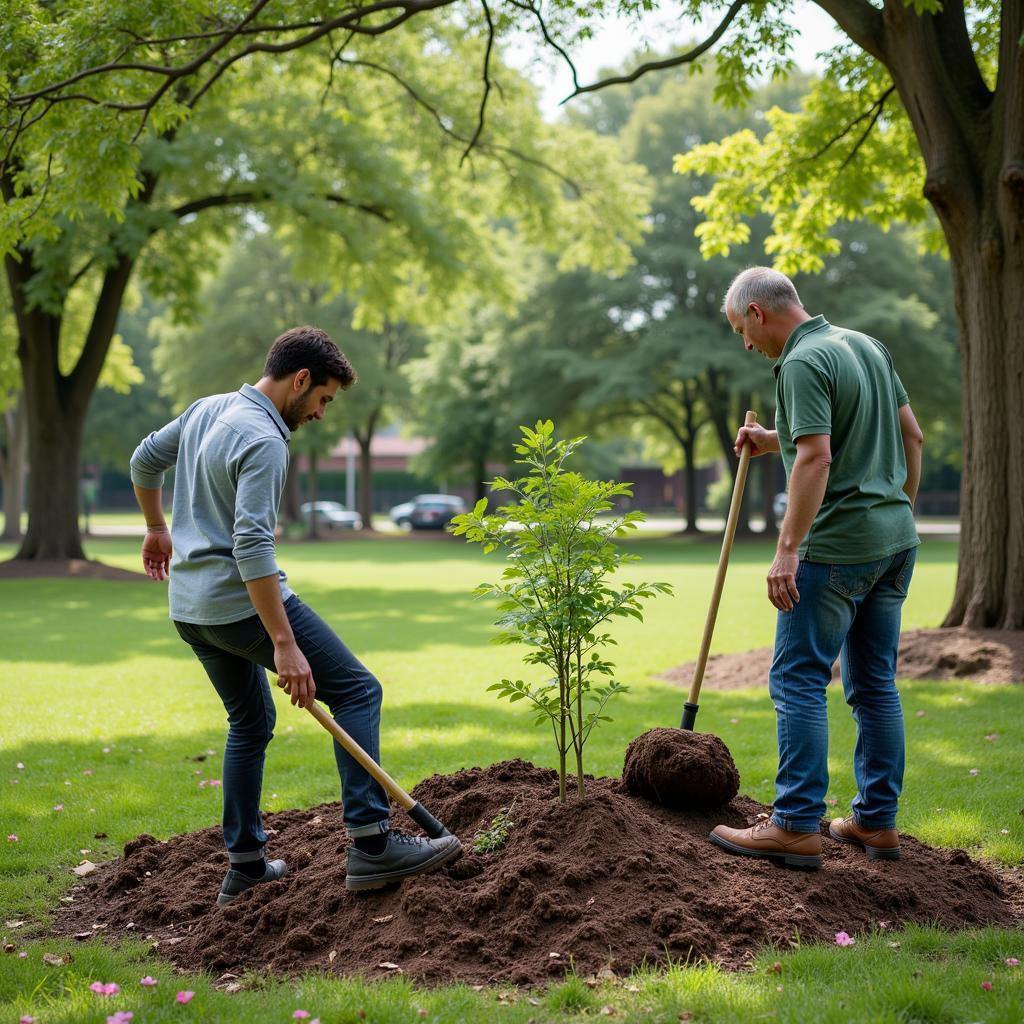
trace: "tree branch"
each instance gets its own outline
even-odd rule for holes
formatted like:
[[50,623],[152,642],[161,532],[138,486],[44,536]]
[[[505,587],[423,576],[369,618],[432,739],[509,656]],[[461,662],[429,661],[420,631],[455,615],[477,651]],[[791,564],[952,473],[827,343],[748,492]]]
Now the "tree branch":
[[852,41],[868,53],[888,66],[884,35],[884,19],[881,11],[866,0],[813,0],[817,5],[832,17],[837,24],[849,37]]
[[[179,220],[211,208],[253,204],[270,200],[274,196],[268,191],[253,191],[217,194],[190,201],[168,211]],[[335,193],[328,193],[321,197],[330,203],[347,206],[370,214],[385,222],[389,222],[393,219],[391,213],[378,205],[363,203]]]
[[734,0],[722,20],[709,37],[692,49],[683,54],[662,60],[643,64],[628,75],[610,77],[585,86],[578,86],[560,103],[564,104],[578,95],[599,90],[612,85],[632,83],[644,75],[652,71],[662,70],[692,62],[706,52],[720,39],[739,12],[751,0]]
[[[468,138],[452,129],[438,108],[431,103],[403,78],[390,68],[368,60],[344,58],[336,54],[335,60],[346,65],[365,68],[376,71],[389,77],[403,88],[410,97],[430,114],[445,135],[464,146],[469,142]],[[501,143],[488,142],[477,144],[478,151],[496,156],[500,153],[504,153],[522,162],[542,169],[552,174],[569,187],[577,198],[581,197],[583,192],[579,184],[556,168],[538,158],[527,155],[514,148]]]
[[799,159],[798,163],[813,162],[817,160],[843,139],[858,124],[865,120],[870,118],[870,123],[855,144],[851,152],[841,165],[840,170],[844,169],[864,143],[882,113],[886,101],[895,90],[895,85],[890,85],[879,98],[875,100],[867,110],[849,122],[836,134],[826,141],[824,145],[811,155]]
[[488,32],[484,58],[482,75],[484,84],[484,89],[480,105],[477,124],[473,135],[469,141],[459,163],[460,168],[469,155],[479,139],[484,127],[486,106],[491,88],[491,83],[489,73],[490,61],[493,48],[495,31],[491,13],[486,0],[480,0],[488,26]]
[[575,91],[580,89],[577,70],[574,63],[566,51],[551,35],[539,6],[517,0],[510,0],[513,6],[532,13],[536,18],[546,44],[558,53],[570,71]]

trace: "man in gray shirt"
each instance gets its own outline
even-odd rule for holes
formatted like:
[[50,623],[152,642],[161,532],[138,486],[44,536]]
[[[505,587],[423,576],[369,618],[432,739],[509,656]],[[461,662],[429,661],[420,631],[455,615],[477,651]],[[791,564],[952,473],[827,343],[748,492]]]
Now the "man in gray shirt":
[[[266,835],[259,806],[265,750],[273,734],[276,713],[265,670],[272,669],[294,705],[309,708],[316,697],[327,703],[335,720],[379,763],[380,684],[327,625],[291,591],[276,561],[274,531],[286,474],[291,433],[310,420],[322,420],[328,404],[357,380],[353,367],[326,333],[314,327],[296,327],[282,334],[271,347],[261,380],[234,393],[199,399],[177,418],[142,441],[131,459],[131,476],[148,529],[141,552],[146,573],[154,580],[169,579],[170,616],[181,638],[193,648],[224,704],[229,724],[223,767],[223,829],[230,865],[217,901],[223,905],[251,886],[281,878],[288,870],[283,860],[265,860]],[[457,838],[419,839],[390,828],[388,799],[381,786],[336,742],[334,748],[344,796],[344,818],[350,839],[346,884],[351,889],[374,888],[437,868],[461,853]],[[171,531],[163,516],[161,494],[164,471],[176,467]]]

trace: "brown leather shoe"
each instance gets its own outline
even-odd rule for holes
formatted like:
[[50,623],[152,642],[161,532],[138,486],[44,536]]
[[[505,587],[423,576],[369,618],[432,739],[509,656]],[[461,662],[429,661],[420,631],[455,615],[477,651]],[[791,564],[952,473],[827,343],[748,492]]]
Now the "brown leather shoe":
[[879,829],[863,828],[857,824],[854,818],[850,816],[830,822],[829,831],[832,837],[841,842],[861,847],[870,859],[899,859],[901,855],[899,837],[896,829]]
[[736,829],[723,825],[717,826],[710,834],[711,841],[730,852],[747,856],[780,859],[788,866],[819,868],[822,863],[821,851],[822,847],[820,833],[798,832],[784,830],[778,827],[767,817],[748,829]]

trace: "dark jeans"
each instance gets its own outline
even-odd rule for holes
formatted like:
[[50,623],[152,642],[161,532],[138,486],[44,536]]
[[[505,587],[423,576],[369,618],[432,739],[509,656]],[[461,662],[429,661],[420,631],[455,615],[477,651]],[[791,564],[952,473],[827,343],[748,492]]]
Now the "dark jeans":
[[800,561],[796,581],[801,600],[788,612],[779,611],[769,688],[777,713],[779,765],[772,822],[790,831],[818,832],[828,786],[828,730],[826,692],[836,658],[840,655],[844,691],[858,728],[853,767],[858,790],[852,805],[854,818],[862,827],[894,828],[904,772],[904,734],[902,710],[895,679],[901,612],[914,568],[917,548],[910,548],[874,562],[858,564],[830,564]]
[[[175,621],[175,628],[198,657],[228,712],[228,734],[224,752],[222,785],[224,840],[232,863],[261,859],[266,839],[259,805],[266,748],[272,738],[276,715],[265,669],[274,669],[274,647],[258,615],[225,625],[199,625]],[[318,699],[327,704],[335,720],[379,763],[379,729],[382,688],[377,680],[316,613],[293,594],[284,605],[297,643],[310,665]],[[334,751],[342,786],[345,822],[350,836],[378,834],[388,828],[389,802],[383,788],[335,741]]]

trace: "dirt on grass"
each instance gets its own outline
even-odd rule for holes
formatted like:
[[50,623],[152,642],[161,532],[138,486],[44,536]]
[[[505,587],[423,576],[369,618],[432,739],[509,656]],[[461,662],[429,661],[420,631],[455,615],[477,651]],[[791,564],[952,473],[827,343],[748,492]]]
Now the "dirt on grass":
[[79,559],[43,560],[27,560],[10,559],[0,563],[0,581],[48,578],[67,578],[130,582],[147,581],[148,577],[144,573],[131,571],[92,560]]
[[[925,679],[932,680],[964,679],[984,684],[1024,683],[1024,632],[1014,631],[953,628],[909,631],[901,634],[896,679],[909,680]],[[742,653],[710,656],[701,687],[722,690],[766,686],[772,659],[772,647],[766,647]],[[662,678],[680,687],[690,688],[695,662],[689,662],[663,673]],[[840,678],[838,661],[833,671],[834,678]]]
[[[706,958],[739,969],[766,943],[784,947],[796,938],[832,942],[840,930],[855,935],[912,922],[935,922],[950,929],[1020,922],[1020,889],[1012,876],[975,862],[962,850],[937,850],[904,836],[902,861],[877,862],[825,837],[824,867],[815,873],[731,855],[708,842],[708,832],[718,822],[744,827],[769,809],[741,795],[717,811],[682,813],[631,795],[618,779],[587,777],[587,799],[558,803],[556,773],[516,760],[427,779],[412,794],[460,836],[468,852],[444,872],[409,880],[397,889],[354,894],[344,888],[347,840],[338,803],[266,815],[270,855],[287,859],[291,873],[283,880],[254,887],[223,909],[214,903],[226,865],[219,827],[160,841],[144,835],[126,845],[123,857],[99,868],[57,912],[57,933],[145,939],[182,969],[212,971],[227,985],[251,968],[295,975],[308,970],[371,977],[403,975],[424,983],[511,983],[532,986],[563,978],[569,970],[586,977],[608,969],[621,976],[640,965]],[[471,851],[472,839],[503,808],[511,808],[512,828],[504,847],[481,856]],[[396,826],[409,826],[396,811]]]

